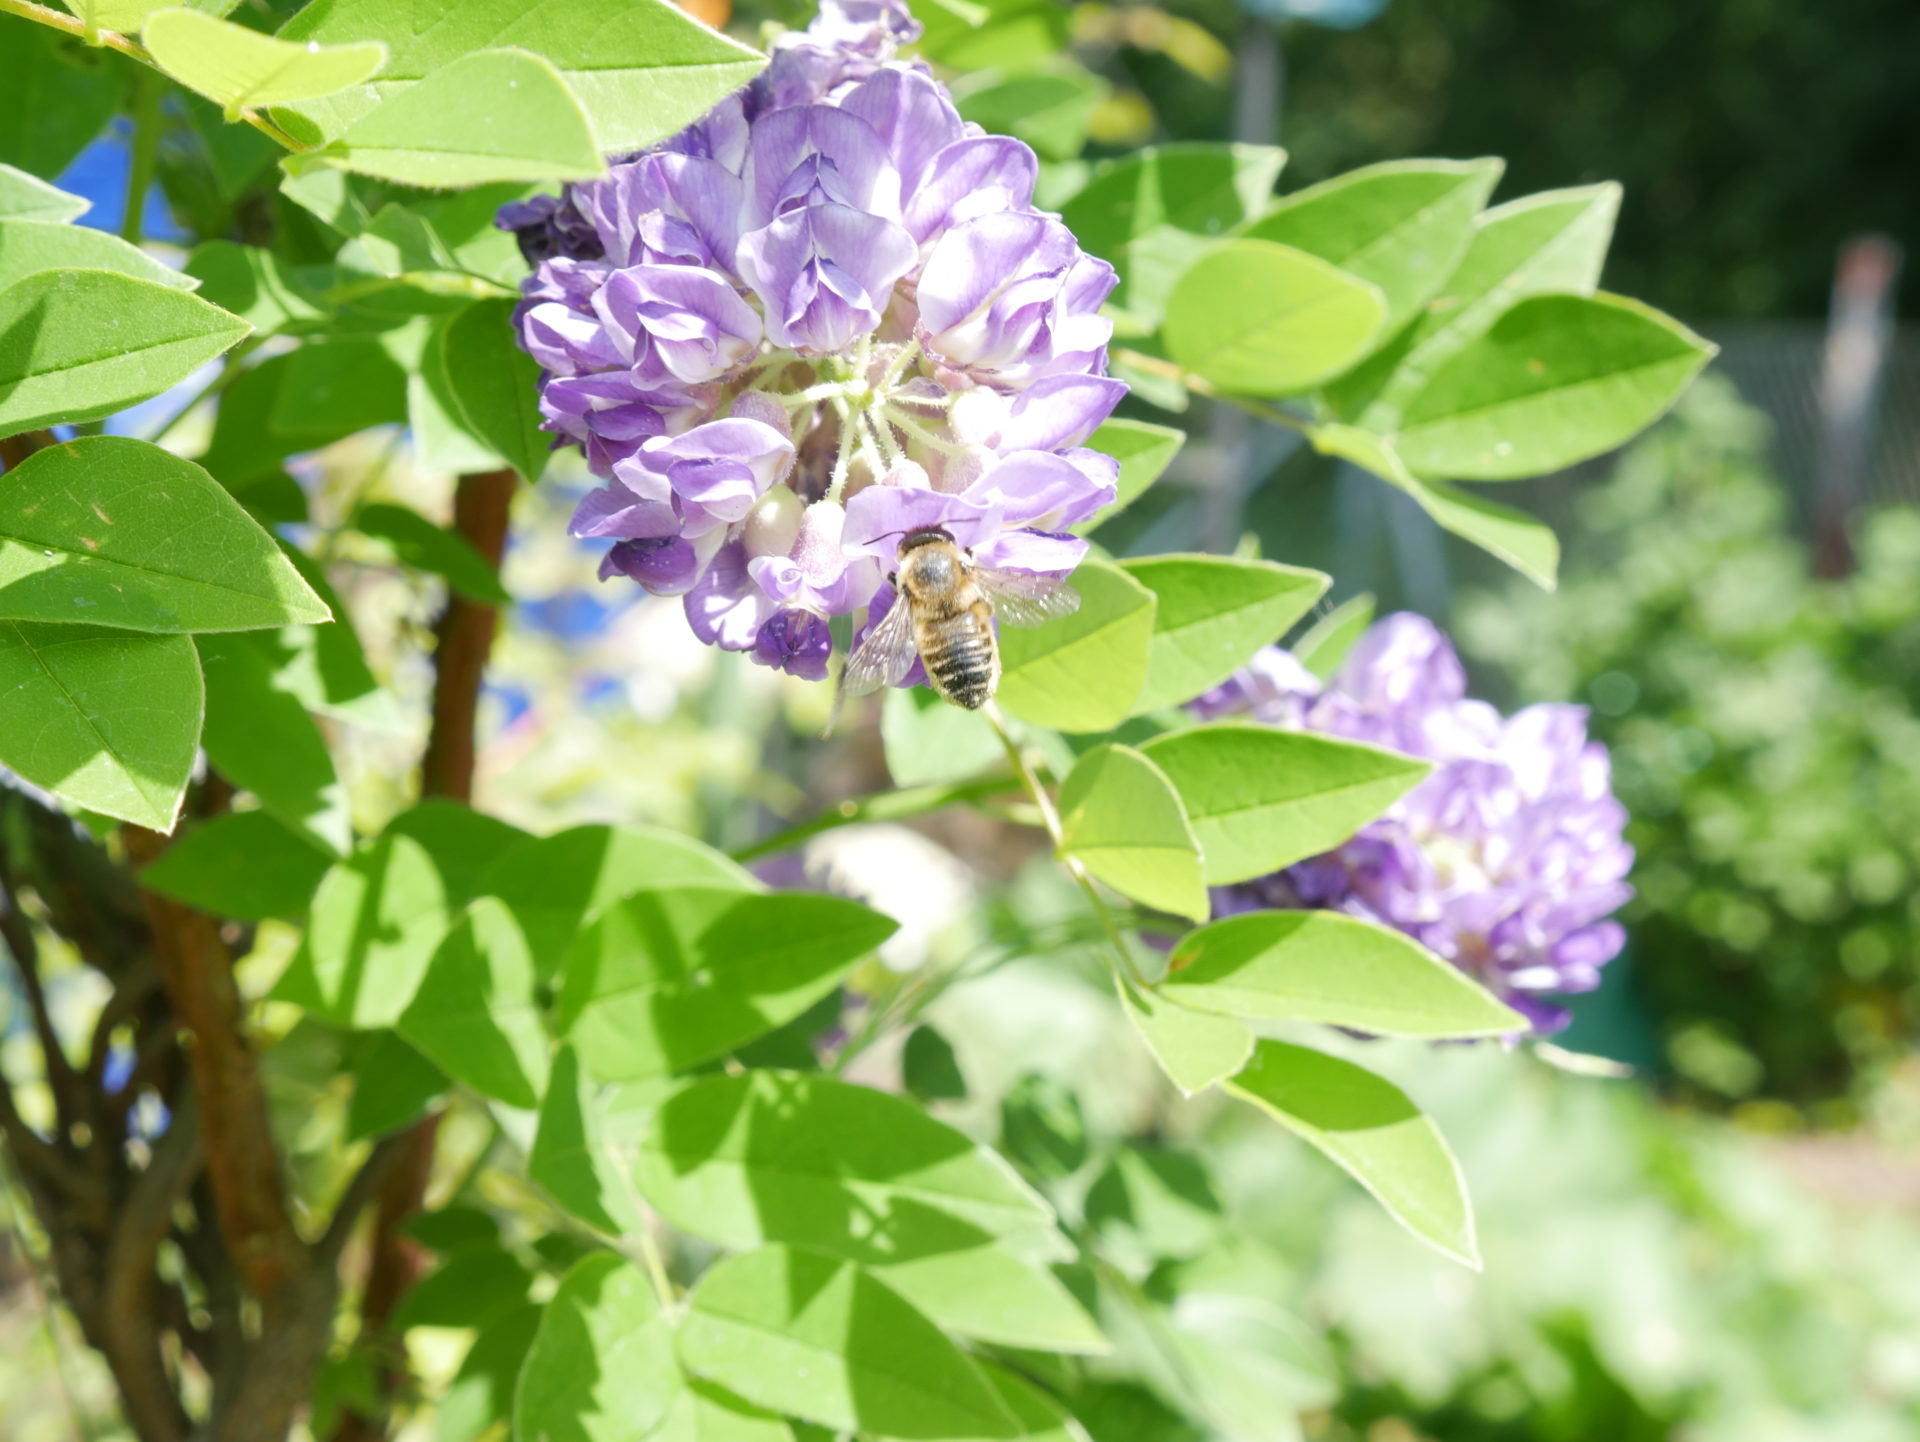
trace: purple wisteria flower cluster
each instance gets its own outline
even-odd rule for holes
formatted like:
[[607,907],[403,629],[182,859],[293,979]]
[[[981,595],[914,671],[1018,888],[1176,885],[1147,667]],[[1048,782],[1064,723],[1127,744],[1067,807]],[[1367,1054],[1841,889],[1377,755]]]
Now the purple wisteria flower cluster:
[[1606,919],[1632,895],[1625,880],[1634,855],[1621,836],[1627,813],[1612,794],[1607,750],[1587,738],[1584,708],[1562,704],[1533,705],[1505,719],[1488,703],[1467,697],[1465,673],[1447,638],[1423,617],[1403,612],[1382,619],[1357,643],[1330,684],[1324,685],[1287,651],[1270,647],[1243,671],[1193,704],[1208,719],[1239,717],[1378,745],[1434,761],[1436,769],[1417,787],[1340,848],[1250,882],[1214,890],[1215,916],[1268,908],[1334,909],[1397,928],[1474,976],[1529,1019],[1537,1036],[1563,1029],[1570,1015],[1547,996],[1591,991],[1626,939],[1619,923]]
[[777,40],[766,72],[684,132],[587,183],[501,212],[535,267],[517,314],[520,343],[544,368],[540,402],[546,428],[579,446],[604,487],[585,498],[572,523],[576,536],[614,538],[600,575],[625,575],[656,595],[680,596],[699,639],[812,680],[827,674],[830,618],[869,608],[869,622],[893,604],[887,577],[904,534],[940,526],[991,567],[1063,579],[1086,549],[1066,531],[1114,499],[1116,463],[1082,446],[1126,390],[1104,372],[1111,326],[1098,313],[1116,278],[1107,264],[1084,254],[1059,219],[1032,206],[1037,160],[1027,145],[962,122],[946,90],[923,65],[894,58],[920,32],[902,0],[827,0],[812,26]]

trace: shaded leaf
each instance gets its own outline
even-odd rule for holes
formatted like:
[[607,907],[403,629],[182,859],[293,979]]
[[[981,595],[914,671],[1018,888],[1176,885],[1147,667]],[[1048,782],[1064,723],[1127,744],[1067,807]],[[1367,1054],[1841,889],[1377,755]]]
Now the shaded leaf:
[[541,429],[542,418],[538,404],[541,367],[515,343],[512,322],[515,302],[503,299],[478,302],[452,317],[441,335],[441,360],[456,408],[470,430],[505,458],[524,479],[533,483],[540,478],[551,452],[552,436]]
[[60,269],[37,272],[0,291],[0,436],[61,422],[74,423],[97,419],[163,393],[245,336],[248,324],[185,291],[105,270]]
[[1339,845],[1429,773],[1429,763],[1370,746],[1263,726],[1228,723],[1197,727],[1144,742],[1143,752],[1164,770],[1180,794],[1201,847],[1207,881],[1217,886],[1252,879]]
[[91,208],[91,200],[58,189],[30,172],[9,164],[0,164],[0,219],[63,222],[71,222]]
[[199,666],[191,641],[183,637],[152,637],[82,625],[48,625],[0,621],[0,762],[24,778],[88,810],[161,831],[172,829],[192,770],[202,716],[203,694]]
[[547,1088],[550,1045],[542,1022],[531,955],[510,911],[495,898],[476,899],[440,941],[412,999],[395,1024],[397,1031],[455,1080],[513,1107],[534,1108]]
[[1480,1264],[1471,1210],[1459,1168],[1437,1128],[1396,1085],[1353,1063],[1299,1046],[1264,1039],[1257,1045],[1253,1061],[1227,1086],[1326,1154],[1369,1190],[1404,1227],[1440,1252],[1477,1270]]
[[262,811],[228,812],[196,824],[139,873],[142,886],[217,916],[255,922],[269,919],[296,920],[303,915],[332,858],[330,852]]
[[446,1075],[390,1029],[372,1032],[350,1068],[356,1082],[346,1118],[345,1139],[350,1142],[383,1135],[415,1122],[446,1096],[452,1085]]
[[409,507],[379,501],[358,507],[348,524],[363,534],[387,542],[405,565],[443,577],[454,591],[472,600],[497,606],[511,605],[512,599],[502,585],[495,570],[464,535],[436,524]]
[[327,312],[286,260],[273,251],[223,240],[210,240],[197,245],[187,257],[184,273],[199,280],[201,297],[250,323],[256,335],[267,336],[305,328],[325,318]]

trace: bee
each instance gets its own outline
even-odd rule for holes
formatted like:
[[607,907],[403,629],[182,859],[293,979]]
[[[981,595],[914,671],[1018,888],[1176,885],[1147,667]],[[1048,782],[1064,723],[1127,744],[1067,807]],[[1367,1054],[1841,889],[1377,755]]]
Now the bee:
[[842,697],[861,696],[902,681],[918,654],[934,691],[949,703],[975,711],[992,699],[1002,671],[994,621],[1029,628],[1076,611],[1080,597],[1071,585],[1046,577],[982,567],[941,528],[912,532],[899,542],[897,568],[888,578],[898,595],[893,607],[850,656],[841,679]]

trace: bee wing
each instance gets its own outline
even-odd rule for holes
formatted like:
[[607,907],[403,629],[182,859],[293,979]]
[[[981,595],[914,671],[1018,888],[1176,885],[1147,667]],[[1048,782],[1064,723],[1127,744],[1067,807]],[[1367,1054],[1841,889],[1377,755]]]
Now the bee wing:
[[976,581],[992,602],[995,614],[1002,622],[1016,627],[1031,628],[1074,613],[1080,605],[1080,595],[1070,584],[1050,577],[981,567],[976,574]]
[[897,596],[890,610],[851,654],[842,674],[841,691],[846,697],[858,697],[898,683],[912,666],[915,654],[911,609],[904,596]]

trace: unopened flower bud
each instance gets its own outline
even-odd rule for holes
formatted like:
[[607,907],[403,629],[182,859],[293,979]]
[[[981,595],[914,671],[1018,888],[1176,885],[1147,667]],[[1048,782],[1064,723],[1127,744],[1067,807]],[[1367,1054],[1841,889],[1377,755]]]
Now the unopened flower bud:
[[800,533],[803,517],[808,508],[788,486],[776,484],[757,500],[747,519],[744,541],[748,556],[785,555],[790,553]]

